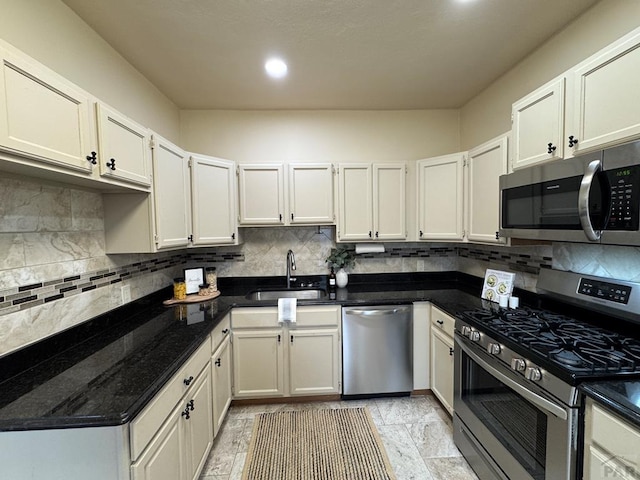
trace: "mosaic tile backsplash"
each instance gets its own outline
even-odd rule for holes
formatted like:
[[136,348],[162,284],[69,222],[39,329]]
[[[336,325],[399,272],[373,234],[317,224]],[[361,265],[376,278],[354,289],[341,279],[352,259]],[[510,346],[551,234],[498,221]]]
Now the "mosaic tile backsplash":
[[[0,178],[0,356],[57,333],[122,305],[122,286],[128,286],[133,300],[168,286],[184,267],[216,265],[220,277],[265,276],[284,276],[286,251],[291,248],[296,255],[297,275],[328,274],[325,259],[335,244],[334,227],[242,228],[244,243],[238,246],[175,251],[157,254],[105,255],[102,198],[100,193],[3,174]],[[533,291],[540,268],[553,268],[609,277],[640,281],[640,249],[573,244],[521,247],[504,247],[461,244],[389,243],[384,253],[358,255],[354,273],[372,273],[459,270],[482,278],[487,267],[516,272],[516,286]]]

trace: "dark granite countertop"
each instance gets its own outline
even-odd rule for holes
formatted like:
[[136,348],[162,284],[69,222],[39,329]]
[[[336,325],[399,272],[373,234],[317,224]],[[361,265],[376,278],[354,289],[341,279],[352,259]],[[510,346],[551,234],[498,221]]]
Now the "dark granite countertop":
[[[219,321],[234,307],[276,305],[277,301],[251,301],[244,297],[251,289],[268,287],[270,283],[258,282],[254,279],[219,280],[219,286],[223,294],[218,299],[190,306],[191,314],[182,319],[180,307],[164,307],[161,302],[172,295],[169,288],[128,304],[6,357],[0,359],[0,431],[121,425],[135,417],[198,347]],[[329,304],[351,305],[408,303],[428,300],[449,313],[480,307],[481,279],[456,272],[442,272],[433,274],[354,275],[346,289],[338,289],[335,300],[300,300],[298,305]]]
[[582,392],[596,401],[607,407],[621,416],[640,429],[640,380],[616,380],[591,383],[584,383],[579,387]]

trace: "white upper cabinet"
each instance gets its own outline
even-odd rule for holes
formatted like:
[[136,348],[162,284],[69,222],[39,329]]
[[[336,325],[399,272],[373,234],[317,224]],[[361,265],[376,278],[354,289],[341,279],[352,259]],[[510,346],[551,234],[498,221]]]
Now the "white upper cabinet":
[[578,65],[571,71],[573,90],[573,115],[567,129],[568,141],[573,137],[571,142],[575,154],[600,148],[640,137],[640,83],[638,79],[640,75],[640,28],[612,44]]
[[245,164],[238,166],[238,177],[240,210],[239,221],[240,225],[284,225],[284,187],[283,164]]
[[189,175],[187,154],[181,149],[158,135],[153,134],[153,152],[152,156],[153,168],[153,187],[154,207],[156,223],[156,244],[158,249],[174,248],[187,246],[188,242],[189,228],[188,220],[189,216]]
[[469,179],[468,184],[468,241],[505,244],[505,238],[499,237],[500,201],[499,176],[507,173],[508,163],[508,137],[506,134],[489,141],[469,151],[468,156]]
[[373,164],[373,221],[374,239],[379,240],[406,240],[406,182],[407,168],[405,164]]
[[92,135],[91,112],[91,102],[89,94],[74,86],[63,78],[5,44],[0,42],[0,60],[2,61],[0,75],[0,149],[43,162],[45,167],[50,166],[62,167],[62,171],[71,171],[89,176],[92,172],[94,163],[97,162]]
[[564,151],[565,86],[566,80],[564,76],[550,82],[513,104],[512,109],[512,170],[563,158]]
[[406,166],[403,162],[395,164],[344,164],[339,166],[338,183],[338,200],[339,204],[338,241],[381,240],[402,240],[406,238]]
[[339,207],[338,230],[338,239],[343,241],[360,240],[370,240],[372,236],[373,207],[372,202],[373,189],[372,178],[372,164],[349,164],[339,166],[338,179],[338,199]]
[[237,213],[237,205],[235,167],[234,162],[218,158],[192,154],[190,162],[191,177],[192,222],[193,232],[192,245],[197,246],[233,244],[238,244]]
[[151,177],[149,157],[150,153],[150,133],[148,129],[140,125],[100,102],[96,102],[96,107],[98,135],[100,173],[104,178],[114,179],[143,186],[151,186]]
[[417,161],[418,181],[418,240],[460,241],[464,239],[464,169],[465,153],[458,153]]
[[329,163],[294,163],[288,165],[289,177],[288,187],[289,209],[288,221],[292,224],[329,224],[334,222],[333,166]]

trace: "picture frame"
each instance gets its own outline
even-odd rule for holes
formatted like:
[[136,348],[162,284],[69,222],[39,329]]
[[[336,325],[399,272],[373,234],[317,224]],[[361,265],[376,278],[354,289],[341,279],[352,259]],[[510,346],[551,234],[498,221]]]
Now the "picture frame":
[[199,286],[205,282],[205,271],[203,267],[198,267],[196,268],[184,268],[184,275],[186,286],[186,292],[189,296],[189,294],[197,294],[199,291]]

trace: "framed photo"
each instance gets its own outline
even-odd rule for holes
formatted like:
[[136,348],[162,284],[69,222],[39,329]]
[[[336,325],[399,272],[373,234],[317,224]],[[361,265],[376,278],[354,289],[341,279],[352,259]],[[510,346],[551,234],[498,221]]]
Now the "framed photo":
[[190,268],[184,269],[184,276],[186,284],[186,293],[191,294],[198,293],[199,289],[199,285],[203,284],[205,279],[204,267],[199,267],[197,268]]

